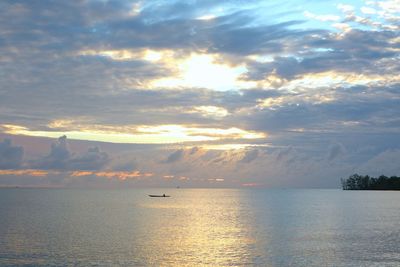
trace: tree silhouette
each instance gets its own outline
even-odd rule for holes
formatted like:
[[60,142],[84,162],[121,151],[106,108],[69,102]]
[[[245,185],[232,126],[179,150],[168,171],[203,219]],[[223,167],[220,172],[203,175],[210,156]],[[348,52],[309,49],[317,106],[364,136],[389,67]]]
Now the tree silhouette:
[[341,178],[341,183],[343,190],[400,190],[400,177],[394,176],[389,177],[382,175],[377,178],[371,177],[367,175],[363,176],[364,175],[354,174],[345,179]]

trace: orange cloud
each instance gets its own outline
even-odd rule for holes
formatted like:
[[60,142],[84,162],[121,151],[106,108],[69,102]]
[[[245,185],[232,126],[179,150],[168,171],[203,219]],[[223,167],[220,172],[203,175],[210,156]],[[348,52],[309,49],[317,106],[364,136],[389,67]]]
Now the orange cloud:
[[145,177],[149,177],[153,176],[153,173],[143,173],[139,171],[134,171],[130,172],[126,171],[75,171],[70,174],[70,176],[75,177],[91,176],[92,175],[99,177],[105,177],[109,179],[117,179],[122,181],[130,179],[137,179]]
[[75,177],[89,176],[94,174],[94,172],[90,171],[74,171],[74,173],[73,171],[71,175],[70,173],[70,176]]
[[[89,176],[93,175],[99,177],[105,177],[109,179],[117,179],[122,181],[130,179],[137,179],[145,177],[151,177],[155,175],[152,173],[143,173],[139,171],[134,171],[130,172],[126,171],[76,171],[69,172],[70,177],[80,177]],[[56,171],[51,171],[31,169],[21,170],[15,170],[9,169],[7,170],[0,170],[0,175],[13,175],[18,176],[23,175],[39,177],[44,177],[49,175],[49,173],[54,174],[60,173]]]
[[0,170],[0,175],[14,175],[16,176],[21,175],[25,175],[39,177],[44,177],[48,175],[49,173],[48,171],[42,170],[27,169],[25,170],[13,170],[9,169],[11,170]]
[[138,171],[129,172],[125,171],[104,171],[100,172],[94,172],[93,174],[99,177],[105,177],[109,179],[117,179],[123,181],[130,179],[136,179],[144,177],[149,177],[153,176],[153,173],[142,173]]

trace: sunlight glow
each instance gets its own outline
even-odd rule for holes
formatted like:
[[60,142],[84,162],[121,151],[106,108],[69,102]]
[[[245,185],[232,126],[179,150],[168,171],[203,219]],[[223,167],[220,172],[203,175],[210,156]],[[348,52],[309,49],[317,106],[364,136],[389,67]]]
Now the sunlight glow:
[[251,147],[266,147],[271,146],[268,144],[209,144],[205,145],[201,145],[200,148],[206,150],[219,150],[223,151],[230,150],[242,150]]
[[281,97],[269,98],[263,99],[259,99],[258,102],[257,108],[268,108],[273,110],[278,107],[289,105],[295,105],[299,106],[302,103],[307,103],[318,104],[331,102],[337,99],[335,97],[333,91],[314,90],[312,91],[308,91],[297,94],[289,95]]
[[211,20],[216,18],[216,16],[212,14],[207,14],[209,15],[204,15],[196,18],[196,19],[201,20]]
[[227,110],[221,107],[213,106],[197,106],[190,110],[186,113],[198,113],[202,115],[203,117],[220,118],[226,117],[229,113]]
[[243,65],[235,66],[231,66],[218,62],[215,56],[207,54],[192,54],[191,56],[181,61],[174,62],[178,64],[178,77],[168,77],[154,81],[154,86],[171,88],[178,87],[196,87],[213,89],[223,91],[249,87],[252,83],[241,81],[239,80],[239,76],[247,72],[247,68]]
[[138,54],[133,52],[129,50],[104,50],[100,51],[90,50],[85,50],[80,53],[80,55],[89,56],[99,56],[108,57],[114,60],[119,61],[132,60],[130,59],[138,58]]
[[195,127],[180,125],[163,125],[151,126],[147,125],[133,126],[122,126],[82,125],[75,123],[71,120],[60,120],[49,124],[48,127],[52,129],[55,125],[59,126],[52,131],[29,130],[29,128],[17,125],[1,125],[5,133],[11,134],[32,136],[51,137],[56,138],[63,135],[67,135],[69,139],[98,141],[116,143],[158,144],[167,144],[187,142],[206,141],[213,141],[227,139],[257,139],[266,137],[266,133],[252,131],[248,131],[233,127],[228,129],[210,128]]
[[340,19],[340,17],[336,15],[327,14],[323,15],[317,15],[312,13],[308,11],[306,11],[303,13],[305,17],[314,19],[322,21],[339,21]]
[[193,53],[188,55],[179,51],[175,51],[166,49],[162,50],[142,49],[122,49],[120,50],[83,50],[78,53],[79,56],[90,56],[105,57],[115,61],[122,61],[143,60],[152,63],[162,64],[171,71],[172,75],[165,77],[152,80],[142,80],[141,84],[143,88],[152,89],[167,89],[187,87],[192,88],[207,88],[222,91],[253,87],[257,84],[252,81],[244,81],[239,78],[248,71],[245,64],[236,65],[232,65],[222,59],[220,55],[216,54],[203,54]]
[[148,61],[155,62],[161,60],[163,56],[163,53],[158,51],[150,50],[146,50],[143,58]]
[[308,88],[332,88],[340,86],[352,86],[356,84],[359,85],[383,85],[398,82],[400,81],[400,76],[387,74],[387,75],[364,74],[352,73],[348,73],[332,71],[325,72],[308,74],[286,83],[280,88],[292,91],[310,90]]
[[173,58],[173,51],[169,50],[162,50],[140,49],[122,49],[118,50],[83,50],[78,53],[78,55],[83,56],[99,56],[109,58],[116,61],[144,60],[146,61],[155,62],[159,61],[164,58]]
[[132,6],[131,10],[129,11],[129,15],[135,17],[133,16],[138,16],[140,14],[142,7],[141,2],[136,2],[138,3],[134,3]]

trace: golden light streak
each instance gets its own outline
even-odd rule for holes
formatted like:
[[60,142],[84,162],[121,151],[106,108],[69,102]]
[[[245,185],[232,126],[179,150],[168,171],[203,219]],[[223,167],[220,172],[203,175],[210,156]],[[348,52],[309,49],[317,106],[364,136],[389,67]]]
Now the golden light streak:
[[56,138],[63,135],[67,135],[69,139],[99,141],[115,143],[159,144],[167,144],[202,141],[214,141],[226,139],[256,139],[265,138],[266,134],[262,132],[249,131],[233,127],[225,129],[194,127],[182,125],[160,125],[152,126],[148,125],[130,126],[122,126],[84,125],[69,119],[57,120],[46,125],[55,131],[46,131],[32,130],[23,126],[7,124],[0,125],[3,129],[4,133],[16,135],[22,135],[42,137],[49,137]]
[[264,133],[244,130],[234,127],[226,129],[210,128],[201,128],[189,127],[178,125],[161,125],[159,126],[141,126],[137,128],[137,131],[143,133],[150,133],[155,134],[176,136],[185,137],[197,137],[200,139],[197,141],[215,140],[224,138],[235,139],[254,139],[267,137]]

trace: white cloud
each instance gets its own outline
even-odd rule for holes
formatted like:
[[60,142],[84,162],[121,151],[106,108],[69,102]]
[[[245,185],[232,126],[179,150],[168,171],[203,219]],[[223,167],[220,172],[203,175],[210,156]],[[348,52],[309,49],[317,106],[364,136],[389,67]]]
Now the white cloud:
[[340,3],[340,4],[337,5],[337,8],[343,12],[347,13],[352,12],[356,9],[355,8],[354,6]]
[[377,12],[378,11],[373,8],[369,7],[361,7],[362,14],[363,13],[369,15],[376,14]]
[[352,12],[356,9],[355,8],[354,6],[340,3],[340,4],[337,5],[337,8],[343,12],[346,13]]
[[308,11],[305,11],[304,14],[306,17],[322,21],[339,21],[340,19],[340,17],[336,15],[332,15],[328,14],[324,15],[319,15],[312,13]]

